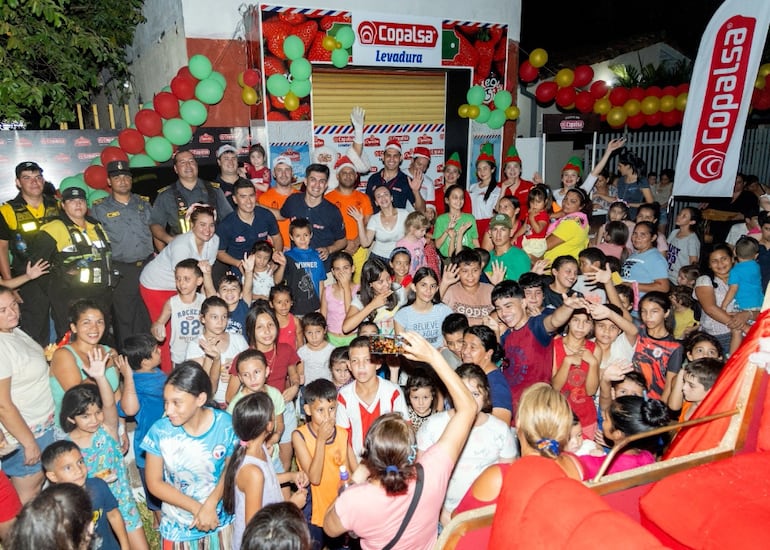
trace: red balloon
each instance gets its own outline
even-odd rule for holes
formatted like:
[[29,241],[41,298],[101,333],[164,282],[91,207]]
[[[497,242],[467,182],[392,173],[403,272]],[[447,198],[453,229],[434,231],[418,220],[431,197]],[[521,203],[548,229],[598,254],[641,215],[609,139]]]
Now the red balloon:
[[574,70],[574,75],[573,86],[580,88],[584,87],[590,83],[594,76],[594,72],[591,66],[587,65],[577,65]]
[[556,101],[557,105],[563,108],[569,108],[575,103],[576,95],[575,87],[569,86],[559,88],[556,94]]
[[95,189],[101,189],[105,190],[108,189],[108,177],[106,169],[104,166],[96,165],[90,165],[84,172],[84,180],[87,185]]
[[531,64],[529,60],[524,60],[526,61],[522,62],[519,68],[519,77],[522,82],[528,83],[536,80],[539,74],[539,69],[535,67]]
[[645,123],[645,115],[640,112],[633,116],[627,118],[626,123],[630,129],[639,129],[643,127]]
[[179,101],[174,95],[168,92],[161,92],[156,94],[153,100],[153,105],[158,114],[165,119],[170,119],[179,117]]
[[582,91],[577,94],[575,100],[575,107],[582,113],[589,113],[593,110],[593,106],[595,102],[595,100],[589,91]]
[[102,150],[100,157],[102,162],[102,165],[105,166],[110,162],[120,160],[127,161],[129,160],[127,154],[121,149],[117,147],[112,146],[108,146]]
[[646,95],[645,90],[640,87],[634,87],[629,90],[629,99],[635,99],[641,102]]
[[145,144],[144,137],[137,129],[128,128],[121,131],[118,136],[118,141],[121,149],[130,154],[136,154],[141,153],[144,149]]
[[604,81],[596,81],[591,84],[590,88],[590,92],[591,96],[595,99],[600,99],[606,95],[609,89],[608,84]]
[[253,69],[248,69],[243,72],[243,81],[246,86],[255,87],[259,84],[260,80],[259,73]]
[[663,96],[663,91],[660,87],[656,86],[651,86],[646,89],[646,94],[647,96],[651,96],[651,95],[659,98]]
[[689,91],[690,85],[689,83],[685,83],[681,84],[676,87],[677,93],[676,95]]
[[756,90],[753,96],[751,105],[757,110],[761,110],[762,111],[770,109],[770,91],[766,88],[762,90]]
[[662,113],[659,111],[651,115],[645,115],[645,121],[648,126],[656,126],[660,124],[662,119]]
[[551,81],[546,81],[540,83],[537,88],[535,93],[537,100],[541,103],[550,103],[555,97],[558,90],[558,86],[555,82]]
[[142,109],[135,116],[135,123],[138,130],[144,135],[148,137],[159,136],[162,132],[162,120],[159,114],[153,110],[147,109]]
[[194,77],[190,71],[188,66],[182,66],[178,71],[177,76],[187,79],[191,81],[197,85],[198,79]]
[[192,99],[195,97],[195,89],[196,83],[192,80],[180,76],[176,76],[171,81],[170,86],[173,93],[177,99],[184,101]]
[[668,127],[672,127],[678,125],[678,118],[675,110],[668,112],[662,113],[661,120],[663,126]]
[[610,92],[609,99],[613,106],[623,106],[629,98],[629,90],[624,87],[614,87]]
[[675,96],[678,95],[677,89],[675,86],[669,85],[670,86],[665,86],[662,90],[662,94],[663,96],[667,95],[671,95]]

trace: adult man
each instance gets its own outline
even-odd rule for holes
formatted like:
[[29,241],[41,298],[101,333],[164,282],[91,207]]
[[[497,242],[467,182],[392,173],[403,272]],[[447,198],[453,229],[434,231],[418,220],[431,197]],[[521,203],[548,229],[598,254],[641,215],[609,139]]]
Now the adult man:
[[[492,217],[489,224],[489,233],[494,247],[490,254],[490,258],[485,271],[494,285],[502,280],[513,280],[518,281],[521,275],[530,271],[531,263],[529,256],[522,250],[511,245],[512,229],[512,220],[508,215],[500,213]],[[492,278],[496,271],[502,276],[496,280]]]
[[273,178],[276,185],[260,195],[258,201],[260,205],[270,209],[277,219],[281,237],[282,243],[287,246],[290,242],[289,232],[288,232],[290,220],[285,220],[277,215],[287,198],[291,195],[298,192],[293,187],[293,175],[291,158],[281,155],[276,158],[273,163]]
[[[45,259],[51,263],[51,273],[48,277],[48,290],[57,338],[61,338],[69,328],[68,313],[70,302],[82,298],[91,299],[99,305],[105,316],[105,326],[110,327],[110,312],[112,301],[112,287],[116,281],[111,262],[111,247],[105,231],[96,219],[87,216],[86,192],[79,187],[69,187],[62,192],[61,216],[43,225],[30,243],[29,252],[32,259]],[[109,340],[109,333],[105,331],[104,339]]]
[[374,213],[379,210],[374,199],[374,189],[380,185],[385,185],[390,189],[393,199],[393,207],[412,209],[424,212],[426,207],[424,199],[419,192],[423,179],[422,171],[417,171],[414,177],[410,178],[403,172],[399,168],[402,158],[402,151],[400,143],[395,140],[388,140],[383,153],[383,169],[368,178],[366,192],[372,202]]
[[[19,192],[15,198],[0,206],[0,275],[5,280],[25,273],[28,259],[27,246],[43,224],[59,217],[59,208],[55,198],[44,193],[44,181],[41,168],[36,162],[26,161],[16,166],[16,186]],[[45,275],[24,285],[17,292],[20,299],[21,328],[43,347],[49,343],[50,335],[49,315],[50,303],[47,290],[49,276]],[[9,249],[13,255],[13,265],[9,259]]]
[[185,232],[189,229],[185,215],[189,207],[194,203],[208,204],[216,208],[220,220],[233,211],[218,183],[207,182],[198,178],[198,167],[197,162],[192,152],[186,149],[179,149],[174,156],[174,170],[178,176],[178,181],[160,190],[153,206],[150,227],[156,245],[160,250],[176,236]]
[[114,266],[120,275],[113,292],[114,323],[117,341],[121,349],[125,338],[137,334],[146,334],[150,331],[151,320],[139,292],[139,276],[144,266],[153,254],[152,234],[150,230],[151,207],[148,198],[131,193],[133,179],[128,163],[124,161],[114,161],[107,164],[108,181],[112,194],[93,205],[91,212],[95,219],[100,222],[110,241]]
[[431,156],[430,151],[427,147],[417,146],[412,150],[412,158],[408,168],[409,175],[413,178],[418,177],[418,172],[422,177],[422,183],[419,192],[426,204],[425,214],[431,219],[435,218],[436,214],[435,197],[435,185],[433,180],[429,176],[425,175],[430,164]]
[[243,179],[234,184],[232,197],[236,206],[236,210],[223,219],[216,227],[216,232],[219,237],[219,250],[217,254],[217,260],[229,267],[230,271],[239,274],[239,265],[245,254],[251,252],[253,246],[256,242],[271,239],[275,250],[283,251],[283,242],[274,216],[268,209],[256,205],[256,196],[253,184],[248,180]]
[[232,196],[235,183],[242,180],[249,181],[238,174],[238,161],[237,150],[233,145],[226,144],[220,147],[216,152],[217,162],[220,171],[214,182],[219,184],[222,191],[232,207],[235,207]]
[[[350,119],[354,130],[353,141],[345,154],[354,167],[356,172],[364,174],[368,174],[371,167],[369,160],[363,149],[364,133],[365,110],[359,106],[354,106],[351,112]],[[328,191],[334,190],[338,187],[339,183],[336,177],[335,167],[337,163],[342,155],[333,147],[322,146],[314,148],[311,154],[311,162],[326,165],[330,171],[328,186]]]
[[316,250],[324,262],[326,272],[330,270],[329,256],[333,253],[346,247],[347,241],[345,234],[345,228],[341,213],[336,206],[324,198],[327,186],[329,172],[326,166],[318,164],[310,164],[306,170],[306,189],[305,193],[289,196],[281,208],[279,214],[282,219],[307,218],[312,225],[312,235],[310,246]]

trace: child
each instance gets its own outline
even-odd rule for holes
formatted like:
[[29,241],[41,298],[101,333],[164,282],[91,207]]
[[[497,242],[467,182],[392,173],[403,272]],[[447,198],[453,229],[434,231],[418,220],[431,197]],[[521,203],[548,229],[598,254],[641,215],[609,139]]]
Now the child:
[[329,365],[329,369],[331,373],[331,380],[335,385],[337,391],[352,382],[352,376],[350,370],[350,364],[348,350],[348,346],[342,346],[334,349],[330,356]]
[[554,338],[553,368],[551,381],[553,388],[566,396],[573,411],[579,417],[585,439],[593,439],[597,424],[596,409],[592,397],[599,388],[599,363],[601,359],[601,350],[597,349],[596,344],[587,339],[593,328],[593,321],[586,310],[578,309],[573,311],[568,322],[566,336]]
[[572,255],[563,255],[554,259],[551,267],[552,281],[545,287],[544,298],[544,304],[547,309],[557,309],[563,302],[563,296],[568,296],[574,294],[572,288],[578,280],[579,272],[579,263]]
[[[272,263],[273,247],[268,241],[257,241],[252,248],[252,254],[254,257],[254,269],[252,285],[252,299],[268,299],[270,290],[274,286],[273,267]],[[247,285],[248,279],[244,279],[244,285]]]
[[[303,407],[306,417],[306,423],[292,433],[292,442],[300,471],[306,472],[310,485],[312,507],[310,521],[311,535],[320,548],[324,542],[324,535],[322,527],[325,514],[337,495],[340,480],[339,473],[343,466],[351,473],[357,466],[357,460],[350,443],[350,432],[336,421],[339,408],[337,392],[332,382],[322,379],[318,379],[305,386],[305,403]],[[326,542],[331,549],[336,545]]]
[[266,159],[265,149],[258,143],[251,146],[249,152],[249,162],[244,164],[245,173],[247,178],[251,181],[254,186],[257,199],[263,192],[269,190],[271,179],[271,174],[270,169],[265,165]]
[[358,337],[351,342],[349,349],[350,366],[355,382],[340,389],[337,399],[339,405],[336,412],[337,425],[350,429],[353,450],[358,458],[363,450],[365,436],[371,424],[378,416],[390,412],[397,412],[408,420],[408,412],[402,391],[399,386],[376,375],[376,367],[371,360],[368,337]]
[[226,408],[226,392],[230,377],[229,373],[232,361],[238,354],[248,348],[248,344],[241,334],[230,334],[226,331],[228,315],[228,307],[224,300],[214,295],[203,302],[200,309],[200,321],[203,328],[203,333],[197,341],[190,342],[184,359],[193,361],[202,366],[209,375],[211,380],[214,400],[221,409]]
[[576,414],[572,412],[573,420],[570,430],[570,436],[565,450],[568,452],[578,456],[586,455],[597,450],[597,446],[594,441],[584,438],[583,432],[580,420]]
[[391,253],[389,259],[389,265],[392,270],[393,274],[391,278],[392,282],[404,288],[408,287],[412,281],[412,276],[409,272],[412,260],[411,259],[411,253],[407,248],[401,247],[395,247]]
[[269,504],[285,501],[281,489],[281,482],[294,482],[299,489],[288,500],[301,509],[305,504],[307,492],[304,488],[307,484],[307,476],[302,471],[277,474],[274,470],[267,444],[272,435],[274,426],[274,413],[272,400],[266,394],[258,392],[249,395],[239,401],[233,412],[232,422],[234,431],[240,442],[227,466],[224,478],[223,506],[226,514],[234,514],[232,540],[232,550],[240,550],[245,526],[260,509]]
[[291,312],[294,304],[292,291],[286,284],[282,283],[271,288],[269,296],[269,302],[278,320],[279,324],[278,342],[291,346],[294,351],[298,350],[304,343],[304,339],[301,326],[301,321]]
[[93,548],[99,548],[105,550],[129,549],[130,545],[125,523],[118,508],[118,503],[106,482],[99,478],[89,477],[80,449],[73,441],[61,440],[53,443],[44,449],[41,456],[41,461],[46,477],[51,484],[70,483],[85,488],[91,498],[93,518],[95,518]]
[[330,343],[335,346],[346,346],[356,335],[344,335],[342,328],[346,313],[354,297],[358,292],[360,285],[353,283],[354,265],[352,256],[343,250],[332,254],[330,258],[334,283],[326,286],[322,289],[320,312],[327,320],[327,334]]
[[409,274],[413,276],[420,267],[426,266],[425,248],[426,242],[425,234],[430,225],[428,218],[422,212],[414,211],[409,214],[405,221],[405,236],[396,242],[396,248],[403,247],[409,251],[411,259],[411,264],[409,270]]
[[692,296],[692,289],[688,287],[678,285],[673,287],[669,294],[669,296],[674,313],[674,328],[673,333],[676,340],[681,341],[690,333],[697,328],[699,324],[695,317],[694,306],[695,302]]
[[[532,257],[537,258],[541,258],[547,249],[546,242],[546,233],[550,219],[547,209],[548,198],[549,194],[547,188],[543,185],[536,185],[529,191],[528,200],[528,205],[527,222],[526,226],[518,230],[514,236],[517,241],[525,252]],[[519,277],[510,277],[516,279]]]
[[441,327],[444,319],[453,312],[448,306],[440,302],[438,298],[438,277],[430,267],[422,267],[416,273],[413,280],[414,294],[408,305],[395,313],[395,332],[399,334],[405,331],[416,331],[438,349],[442,346]]
[[[633,231],[635,225],[633,221],[629,219],[630,215],[630,211],[628,205],[622,201],[616,201],[611,204],[607,216],[607,222],[618,221],[624,223],[628,230],[629,237],[625,245],[627,249],[631,249],[632,245],[631,244],[630,237]],[[595,243],[601,243],[605,241],[604,236],[607,230],[606,224],[599,228],[595,239]]]
[[482,260],[478,251],[474,250],[464,249],[453,256],[451,265],[447,268],[440,283],[440,294],[442,301],[455,312],[465,314],[471,326],[482,324],[494,309],[491,298],[493,285],[480,282],[483,266]]
[[667,405],[671,411],[680,411],[679,422],[689,420],[697,408],[713,386],[724,366],[724,362],[719,359],[706,357],[689,362],[683,367],[676,379]]
[[[244,287],[240,279],[232,274],[228,273],[220,279],[217,289],[217,295],[224,300],[228,311],[228,316],[226,332],[233,334],[242,335],[246,316],[249,307],[252,301],[252,290],[250,286]],[[253,279],[253,275],[255,256],[251,255],[245,258],[241,264],[241,269],[244,273],[244,281],[249,281]]]
[[[128,391],[128,381],[132,378],[140,410],[133,416],[136,423],[134,434],[134,445],[135,461],[145,493],[147,508],[153,512],[154,518],[153,524],[156,529],[160,521],[161,501],[150,493],[146,483],[145,466],[145,453],[140,447],[143,438],[154,422],[162,418],[164,412],[163,389],[167,375],[160,370],[160,351],[156,339],[151,334],[138,334],[126,338],[123,347],[123,354],[116,359],[121,371],[129,376],[124,376],[124,392]],[[129,369],[124,368],[123,362],[128,362]]]
[[[94,379],[96,384],[85,383],[74,386],[65,393],[62,401],[59,421],[62,429],[81,450],[90,475],[104,480],[110,484],[110,489],[117,500],[122,517],[125,522],[131,547],[148,548],[140,516],[131,489],[128,473],[119,444],[118,425],[118,416],[114,394],[105,375],[105,369],[108,356],[101,348],[96,348],[88,354],[89,364],[82,367],[86,374]],[[126,394],[124,401],[137,398]]]
[[677,216],[675,222],[677,228],[670,233],[668,240],[668,250],[667,254],[669,279],[673,284],[677,282],[680,269],[687,265],[697,264],[700,256],[700,239],[697,233],[697,226],[701,219],[701,211],[693,207],[684,207]]
[[461,185],[451,185],[445,194],[444,199],[446,207],[446,213],[438,216],[435,221],[433,232],[435,246],[444,258],[450,258],[464,247],[470,247],[475,248],[479,246],[478,233],[474,217],[470,214],[463,212],[465,200],[465,191]]
[[522,275],[518,281],[521,289],[524,294],[524,304],[527,315],[531,317],[535,317],[541,314],[544,309],[544,296],[546,285],[546,276],[533,272],[529,272]]
[[190,258],[180,261],[175,267],[175,277],[177,294],[168,299],[164,304],[161,314],[151,327],[152,334],[160,342],[166,339],[166,323],[171,322],[169,341],[172,362],[174,366],[184,361],[188,345],[199,338],[201,333],[200,316],[200,307],[206,297],[197,290],[203,283],[203,274],[197,260]]
[[[520,211],[521,210],[519,201],[516,197],[510,196],[502,196],[499,200],[495,209],[496,213],[507,215],[512,221],[511,245],[520,247],[520,243],[517,245],[517,239],[512,237],[525,225],[521,218]],[[483,236],[481,242],[481,248],[490,251],[494,248],[489,230]]]
[[718,340],[713,336],[707,333],[700,331],[695,331],[688,336],[683,343],[685,354],[687,361],[692,361],[702,358],[715,358],[720,360],[724,359],[721,346]]
[[165,548],[227,548],[230,538],[230,527],[233,517],[225,512],[221,503],[224,480],[223,472],[239,440],[233,429],[230,415],[223,411],[205,406],[212,397],[210,378],[198,364],[186,361],[176,367],[169,376],[164,387],[165,417],[159,420],[150,428],[141,445],[146,452],[146,473],[149,490],[164,502],[159,532]]
[[496,214],[490,219],[488,231],[493,247],[489,252],[480,247],[479,252],[483,254],[488,252],[490,257],[483,272],[491,281],[497,277],[496,282],[503,279],[518,280],[520,276],[531,269],[531,261],[526,252],[516,246],[511,245],[511,236],[513,232],[513,221],[506,214]]
[[610,279],[606,283],[595,280],[594,274],[606,270],[609,262],[605,254],[597,247],[590,247],[581,251],[578,256],[579,270],[580,272],[575,283],[571,288],[572,291],[583,295],[589,302],[593,303],[604,304],[608,302],[607,286],[613,286],[622,282],[620,276],[615,272],[610,271]]
[[300,384],[307,384],[319,378],[330,380],[329,369],[329,360],[334,347],[326,338],[327,323],[322,314],[315,312],[306,315],[302,320],[303,332],[306,344],[298,349],[297,353],[302,361],[299,371]]
[[295,300],[290,311],[297,315],[304,315],[320,308],[320,289],[326,278],[326,274],[323,261],[318,252],[310,247],[312,236],[312,226],[308,218],[295,218],[290,222],[289,232],[292,243],[292,247],[286,252],[275,251],[273,258],[278,266],[274,274],[276,284],[285,282],[287,286],[293,290]]
[[395,331],[395,314],[401,306],[405,304],[406,298],[403,288],[397,285],[393,288],[391,267],[378,258],[369,258],[362,269],[361,287],[358,295],[351,302],[342,326],[343,332],[348,333],[352,332],[364,321],[370,319],[377,325],[379,333],[385,335],[393,335]]
[[680,267],[677,277],[677,285],[685,286],[694,289],[696,281],[700,275],[700,270],[699,266],[695,264]]
[[[609,408],[603,411],[603,432],[605,441],[613,445],[626,437],[667,425],[670,421],[667,405],[656,399],[629,395],[620,397],[613,401]],[[654,463],[656,454],[660,452],[661,436],[652,436],[634,441],[618,454],[605,474],[611,474]],[[605,455],[595,456],[581,456],[580,460],[585,470],[585,479],[589,480],[594,478],[604,461]]]
[[608,256],[617,258],[621,263],[625,261],[629,254],[628,249],[626,245],[630,238],[630,234],[628,226],[623,221],[611,221],[603,226],[604,230],[602,241],[597,243],[596,247]]
[[412,428],[416,434],[422,425],[435,411],[437,393],[435,381],[429,376],[427,371],[420,369],[410,375],[406,385],[407,404],[409,417]]
[[444,320],[441,327],[444,345],[440,350],[442,356],[454,370],[462,364],[462,352],[464,344],[464,335],[469,326],[469,324],[466,316],[459,313],[450,313]]
[[[761,308],[764,295],[764,290],[761,285],[761,274],[759,265],[756,261],[759,250],[758,242],[753,237],[740,237],[735,246],[735,253],[737,261],[730,270],[728,280],[729,288],[720,307],[725,311],[734,298],[739,311],[751,311],[757,316]],[[734,353],[742,341],[743,333],[742,329],[732,329],[731,334],[730,354]],[[753,320],[749,320],[749,324],[753,324]]]

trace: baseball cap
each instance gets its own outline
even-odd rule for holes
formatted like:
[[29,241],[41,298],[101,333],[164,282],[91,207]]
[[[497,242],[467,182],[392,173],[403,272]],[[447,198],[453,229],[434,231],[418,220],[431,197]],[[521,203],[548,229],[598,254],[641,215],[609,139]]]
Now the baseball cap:
[[69,187],[61,192],[62,201],[65,201],[73,199],[81,199],[86,200],[86,191],[78,187]]
[[231,152],[237,155],[238,154],[238,150],[233,146],[229,144],[226,144],[221,146],[217,149],[216,156],[217,159],[221,157],[224,153]]
[[273,168],[280,164],[284,164],[291,168],[292,168],[292,163],[291,159],[287,156],[283,155],[281,155],[276,158],[275,159],[273,163]]
[[106,167],[108,176],[111,177],[119,175],[131,175],[131,173],[128,162],[120,160],[109,162]]
[[36,162],[30,161],[26,161],[17,165],[15,169],[16,178],[20,178],[22,171],[38,171],[42,173],[42,169]]
[[509,229],[513,228],[512,227],[512,222],[510,217],[505,214],[499,213],[492,217],[489,223],[489,227],[490,229],[496,226],[503,226]]

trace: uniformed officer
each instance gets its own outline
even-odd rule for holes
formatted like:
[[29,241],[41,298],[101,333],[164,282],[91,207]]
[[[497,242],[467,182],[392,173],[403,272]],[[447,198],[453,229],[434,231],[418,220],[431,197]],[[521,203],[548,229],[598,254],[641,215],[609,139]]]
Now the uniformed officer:
[[177,235],[184,233],[189,229],[185,216],[190,205],[197,203],[210,205],[217,210],[218,219],[222,219],[232,212],[232,208],[223,193],[218,184],[199,179],[197,162],[192,152],[186,149],[179,149],[174,156],[174,169],[178,176],[178,180],[173,184],[161,189],[153,205],[150,228],[155,239],[155,244],[160,250],[164,247]]
[[111,189],[111,196],[92,204],[91,213],[102,225],[110,242],[114,267],[121,274],[113,291],[113,310],[116,339],[121,350],[125,338],[137,334],[149,333],[151,325],[149,315],[139,292],[139,276],[143,267],[151,258],[153,254],[152,234],[149,227],[151,210],[149,199],[132,193],[132,175],[127,161],[114,161],[107,164],[108,181]]
[[[110,327],[110,312],[112,301],[112,288],[117,279],[111,264],[111,249],[107,235],[97,220],[87,215],[86,193],[82,188],[70,187],[62,191],[61,207],[62,211],[60,217],[41,226],[39,231],[29,242],[29,255],[33,260],[44,259],[51,263],[51,272],[48,278],[48,291],[57,338],[61,338],[69,328],[68,311],[70,304],[78,299],[87,298],[96,302],[105,314],[105,326]],[[111,342],[111,337],[107,329],[103,338],[104,343]]]
[[[59,216],[58,204],[55,198],[44,193],[45,184],[42,173],[42,169],[36,162],[26,161],[16,166],[16,186],[19,191],[18,195],[0,207],[0,276],[6,280],[25,273],[29,241],[39,230],[41,226]],[[43,276],[22,286],[18,291],[20,300],[21,328],[42,346],[48,345],[50,337],[50,302],[47,290],[49,276]],[[9,257],[9,251],[13,258],[12,265]]]
[[240,176],[238,172],[238,150],[233,146],[229,144],[224,144],[216,151],[217,163],[219,167],[219,173],[214,180],[215,183],[219,183],[220,187],[231,206],[235,209],[235,204],[233,195],[235,186],[239,181],[251,181]]

